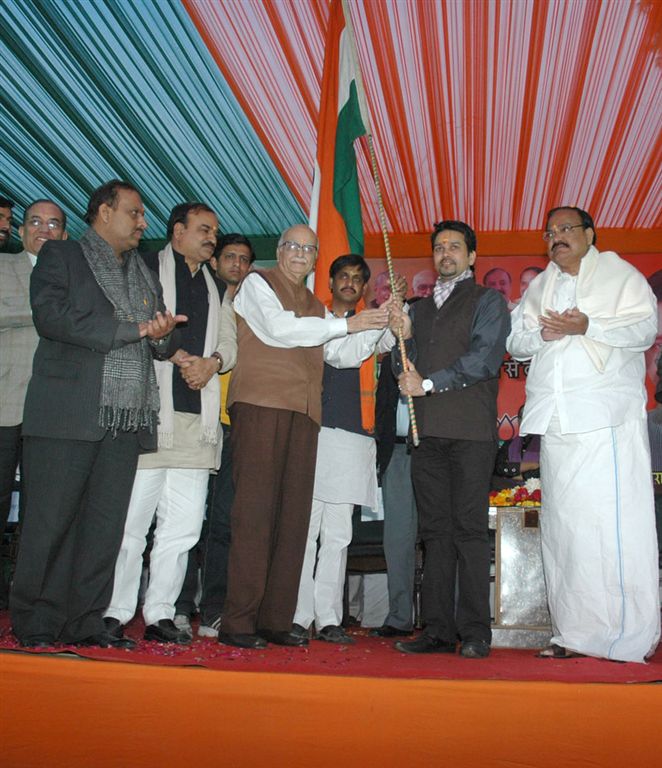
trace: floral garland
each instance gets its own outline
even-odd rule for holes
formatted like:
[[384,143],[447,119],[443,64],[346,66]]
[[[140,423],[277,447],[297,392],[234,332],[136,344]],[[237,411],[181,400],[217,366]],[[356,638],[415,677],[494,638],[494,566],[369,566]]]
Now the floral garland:
[[498,491],[493,491],[490,493],[489,500],[491,506],[517,506],[528,507],[539,506],[541,503],[541,487],[539,478],[533,478],[526,481],[524,485],[520,485],[512,488],[508,488]]

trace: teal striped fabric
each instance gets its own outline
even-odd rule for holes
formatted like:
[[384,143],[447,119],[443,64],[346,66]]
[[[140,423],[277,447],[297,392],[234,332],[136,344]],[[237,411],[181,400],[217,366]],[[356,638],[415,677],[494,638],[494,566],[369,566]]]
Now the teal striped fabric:
[[0,89],[0,194],[16,200],[15,218],[21,219],[24,204],[38,197],[50,197],[62,204],[70,218],[69,234],[77,238],[84,229],[82,217],[90,191],[111,177],[129,178],[142,192],[149,224],[146,238],[163,238],[169,209],[180,201],[198,199],[207,202],[219,214],[222,230],[273,236],[290,224],[306,218],[244,114],[179,0],[3,0],[0,12],[0,65],[5,86]]

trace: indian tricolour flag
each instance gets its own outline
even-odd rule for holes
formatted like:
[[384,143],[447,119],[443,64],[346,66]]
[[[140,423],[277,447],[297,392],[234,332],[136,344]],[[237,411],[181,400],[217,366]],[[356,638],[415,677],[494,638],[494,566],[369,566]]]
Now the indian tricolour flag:
[[332,0],[326,43],[321,95],[316,162],[310,211],[309,224],[317,233],[320,245],[315,274],[315,294],[326,304],[330,296],[328,286],[329,266],[337,256],[351,252],[363,255],[363,232],[354,140],[367,132],[368,122],[361,78],[357,63],[353,33],[344,2]]

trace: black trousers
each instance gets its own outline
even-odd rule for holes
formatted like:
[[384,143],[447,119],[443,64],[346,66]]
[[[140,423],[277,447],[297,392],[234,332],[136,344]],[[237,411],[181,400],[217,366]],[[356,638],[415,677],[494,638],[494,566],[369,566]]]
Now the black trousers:
[[[20,461],[21,445],[21,424],[14,426],[0,427],[0,542],[4,536],[11,505],[11,499],[15,481],[16,470]],[[0,560],[0,605],[6,605],[8,589],[8,584],[5,578],[5,574],[8,569],[8,563]],[[21,511],[22,509],[25,495],[21,494],[20,499]]]
[[232,478],[232,455],[231,432],[229,425],[223,424],[223,444],[220,469],[216,475],[210,475],[207,505],[207,517],[202,531],[200,545],[189,552],[189,557],[186,578],[176,605],[176,612],[189,615],[195,613],[195,596],[198,584],[197,573],[200,566],[201,580],[200,615],[202,624],[210,624],[222,614],[227,590],[227,571],[231,537],[230,514],[234,496],[234,486]]
[[[419,516],[419,534],[425,546],[425,557],[422,594],[424,619],[427,635],[454,642],[458,635],[462,640],[491,640],[489,594],[490,549],[488,531],[489,489],[496,454],[497,442],[460,440],[428,437],[422,439],[418,448],[412,451],[412,477]],[[456,577],[458,590],[457,608],[455,603]]]
[[101,441],[93,442],[25,436],[23,448],[26,503],[16,570],[10,598],[10,609],[14,633],[22,641],[37,636],[60,642],[70,643],[103,632],[103,613],[111,598],[115,562],[119,551],[139,453],[138,436],[134,433],[119,433],[115,439],[109,433]]

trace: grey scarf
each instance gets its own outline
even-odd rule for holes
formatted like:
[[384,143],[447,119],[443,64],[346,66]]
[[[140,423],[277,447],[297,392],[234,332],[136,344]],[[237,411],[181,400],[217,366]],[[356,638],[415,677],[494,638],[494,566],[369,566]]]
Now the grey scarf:
[[[99,424],[114,434],[120,431],[136,431],[141,428],[147,428],[151,432],[155,429],[159,407],[159,397],[151,351],[147,339],[143,338],[138,342],[112,349],[105,355],[99,410]],[[90,227],[81,238],[80,243],[85,257],[101,290],[113,306],[115,319],[138,323],[152,319],[159,308],[157,304],[158,292],[154,277],[135,249],[124,253],[124,265],[120,264],[109,244]]]

